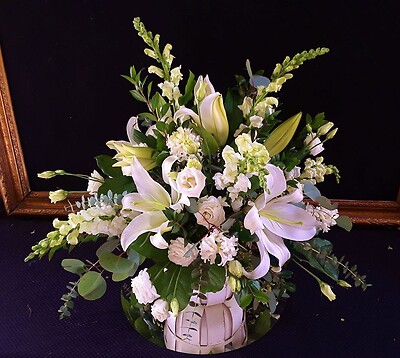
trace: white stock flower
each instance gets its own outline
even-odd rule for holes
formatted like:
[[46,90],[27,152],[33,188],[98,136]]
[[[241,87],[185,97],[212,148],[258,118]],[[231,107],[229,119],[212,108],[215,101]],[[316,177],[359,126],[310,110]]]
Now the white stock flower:
[[194,244],[188,243],[186,246],[184,243],[184,238],[178,237],[177,239],[171,240],[168,249],[168,257],[170,261],[178,265],[185,267],[189,266],[198,256],[198,250]]
[[224,236],[226,235],[222,235],[219,250],[218,252],[221,257],[221,262],[218,266],[225,266],[227,262],[232,261],[236,255],[237,253],[238,238],[234,236],[230,237]]
[[166,144],[169,150],[170,150],[170,154],[177,157],[179,161],[189,160],[190,155],[196,154],[200,152],[201,141],[201,137],[193,133],[192,129],[188,128],[179,127],[172,134],[168,136]]
[[151,309],[151,313],[154,318],[158,321],[160,322],[164,322],[169,316],[169,306],[168,302],[162,299],[158,299],[152,304]]
[[178,86],[180,81],[180,80],[184,79],[183,78],[182,74],[180,70],[181,70],[181,66],[180,66],[173,68],[171,71],[171,80],[175,86]]
[[195,215],[198,224],[204,226],[208,228],[212,225],[219,226],[225,221],[225,212],[221,203],[219,199],[213,196],[208,196],[198,199],[198,211]]
[[331,210],[329,210],[320,206],[315,207],[311,204],[307,204],[306,207],[306,211],[316,218],[319,224],[319,230],[321,230],[325,233],[329,231],[331,226],[337,225],[336,224],[336,220],[339,216],[338,210],[337,209]]
[[255,106],[254,110],[255,114],[264,118],[267,113],[269,115],[274,112],[274,108],[278,106],[278,100],[274,97],[267,97],[262,101]]
[[231,202],[231,206],[234,212],[238,212],[241,208],[243,205],[243,197],[239,196],[236,199]]
[[308,147],[310,151],[311,155],[315,156],[322,152],[324,149],[323,145],[320,140],[315,133],[308,133],[306,137],[304,141],[304,142]]
[[90,177],[95,179],[96,180],[91,180],[89,179],[88,183],[87,190],[89,193],[89,194],[93,195],[98,192],[99,187],[103,184],[104,180],[103,176],[95,170],[91,173]]
[[205,181],[206,177],[200,170],[193,168],[186,167],[178,173],[176,181],[177,188],[179,193],[186,195],[188,197],[193,197],[200,198],[201,193],[205,186]]
[[141,270],[137,276],[131,280],[132,291],[135,295],[139,303],[142,304],[152,303],[156,299],[160,297],[150,279],[148,272],[146,267],[145,269]]

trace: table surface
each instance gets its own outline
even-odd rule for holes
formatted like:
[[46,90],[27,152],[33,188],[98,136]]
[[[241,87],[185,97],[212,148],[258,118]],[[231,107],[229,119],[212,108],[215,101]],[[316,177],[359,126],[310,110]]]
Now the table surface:
[[[71,317],[60,321],[57,311],[61,304],[60,296],[67,292],[66,285],[76,276],[63,270],[60,265],[61,259],[68,256],[66,252],[57,253],[51,261],[45,258],[24,263],[23,259],[30,251],[30,247],[46,235],[51,229],[51,219],[0,217],[0,268],[2,297],[0,301],[0,357],[189,357],[190,355],[167,351],[148,342],[129,326],[120,306],[119,296],[120,284],[111,282],[105,295],[101,300],[89,302],[80,298],[76,300]],[[334,253],[340,258],[343,254],[351,264],[357,264],[359,272],[367,275],[367,281],[373,285],[364,292],[359,288],[346,289],[334,286],[337,299],[331,303],[321,294],[316,281],[305,273],[293,267],[297,289],[290,299],[279,321],[268,334],[256,342],[236,351],[225,353],[223,357],[242,357],[256,354],[260,357],[277,355],[284,357],[400,357],[400,316],[398,302],[400,295],[400,233],[399,229],[355,228],[349,233],[336,228],[323,236],[334,243]],[[93,251],[83,246],[74,250],[69,257],[84,258]]]

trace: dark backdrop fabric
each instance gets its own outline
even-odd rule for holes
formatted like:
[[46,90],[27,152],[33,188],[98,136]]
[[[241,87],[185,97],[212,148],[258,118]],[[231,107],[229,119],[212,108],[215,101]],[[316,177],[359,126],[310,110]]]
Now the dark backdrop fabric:
[[31,184],[33,190],[52,190],[60,186],[66,190],[85,189],[86,183],[77,180],[45,181],[36,178],[36,173],[45,170],[62,168],[71,172],[89,173],[96,167],[94,157],[101,153],[114,154],[104,145],[107,140],[125,139],[125,124],[130,117],[144,111],[144,107],[129,95],[130,84],[119,76],[128,73],[131,64],[143,69],[154,63],[143,54],[144,44],[132,27],[133,17],[140,16],[150,30],[161,35],[161,43],[172,42],[176,65],[182,64],[182,71],[187,78],[189,69],[197,75],[208,74],[217,90],[223,93],[235,83],[234,74],[245,74],[245,60],[250,59],[254,70],[264,68],[269,76],[276,63],[303,50],[323,46],[331,48],[330,53],[302,66],[278,95],[284,109],[282,119],[300,111],[314,115],[321,111],[340,128],[336,140],[326,143],[325,162],[337,165],[341,171],[342,181],[338,187],[330,177],[323,186],[325,196],[333,198],[394,200],[399,187],[398,111],[399,79],[396,56],[397,38],[400,31],[400,6],[398,1],[315,1],[280,0],[258,1],[175,1],[35,0],[1,0],[0,5],[0,40]]
[[[61,259],[67,256],[65,252],[58,252],[50,262],[45,258],[24,263],[23,259],[30,252],[30,246],[46,235],[51,229],[51,220],[21,219],[13,217],[1,217],[0,222],[0,276],[1,280],[0,321],[0,358],[30,357],[105,357],[192,357],[160,348],[142,338],[127,322],[120,306],[119,296],[120,284],[109,283],[108,290],[101,300],[90,302],[77,298],[71,317],[60,322],[57,311],[62,302],[59,298],[68,290],[64,287],[76,276],[63,270],[60,265]],[[335,229],[325,236],[334,243],[336,256],[345,255],[352,264],[357,264],[359,272],[367,275],[367,281],[373,285],[364,292],[359,288],[346,289],[334,286],[337,300],[330,302],[321,294],[315,280],[294,266],[296,290],[288,302],[279,321],[266,336],[254,343],[239,350],[216,356],[223,357],[347,357],[397,357],[400,350],[400,312],[398,308],[400,270],[399,266],[400,238],[399,231],[395,229],[356,229],[349,233]],[[93,255],[93,249],[90,245],[77,248],[69,256],[84,259]]]

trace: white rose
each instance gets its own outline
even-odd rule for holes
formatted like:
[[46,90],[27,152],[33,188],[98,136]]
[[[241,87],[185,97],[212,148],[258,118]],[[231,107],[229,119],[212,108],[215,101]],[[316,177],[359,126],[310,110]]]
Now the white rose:
[[213,196],[199,198],[198,203],[198,211],[195,215],[198,224],[209,228],[210,225],[220,226],[225,220],[225,212],[221,203],[219,199]]
[[206,177],[201,171],[192,167],[185,167],[182,171],[178,173],[176,182],[179,193],[183,194],[189,197],[193,197],[200,198],[201,193],[205,186],[205,181]]
[[310,150],[311,155],[315,156],[322,152],[324,149],[323,145],[318,137],[313,133],[311,133],[307,135],[304,141],[304,142],[308,147]]
[[[185,267],[189,266],[198,256],[198,249],[191,244],[184,245],[184,240],[182,237],[178,237],[177,239],[171,240],[168,249],[168,257],[170,261],[178,265]],[[187,256],[184,255],[187,254]]]
[[132,291],[135,295],[137,299],[140,304],[145,304],[153,302],[156,299],[160,297],[156,290],[156,289],[150,280],[150,276],[147,272],[147,268],[140,271],[138,275],[131,280]]
[[168,313],[169,306],[168,302],[162,299],[157,299],[153,304],[151,307],[151,313],[152,315],[157,321],[162,322],[166,320],[169,316],[169,311]]

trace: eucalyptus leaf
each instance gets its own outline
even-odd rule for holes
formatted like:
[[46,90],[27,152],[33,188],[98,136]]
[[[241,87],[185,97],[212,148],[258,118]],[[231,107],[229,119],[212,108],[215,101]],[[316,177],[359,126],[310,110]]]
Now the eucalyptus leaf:
[[85,263],[80,260],[76,259],[63,259],[61,263],[61,265],[64,269],[65,270],[72,273],[80,275],[86,271],[85,264]]
[[101,266],[108,271],[115,273],[124,273],[128,272],[132,269],[135,264],[134,262],[128,259],[121,256],[116,255],[110,252],[106,252],[101,255],[100,254],[99,261]]
[[309,183],[308,181],[304,183],[303,191],[306,196],[313,200],[316,200],[316,198],[321,197],[321,194],[318,188],[310,182]]
[[112,252],[116,249],[119,244],[119,239],[113,238],[112,238],[103,243],[96,251],[96,256],[99,257],[104,253],[111,252]]
[[99,272],[89,271],[84,274],[80,279],[78,285],[78,292],[81,296],[87,300],[94,300],[98,299],[102,297],[106,291],[107,287],[106,281]]
[[329,210],[333,210],[337,208],[338,205],[336,203],[334,204],[327,198],[324,196],[319,196],[314,199],[314,200],[320,204],[323,207]]
[[335,220],[338,226],[344,229],[349,232],[351,231],[352,227],[352,223],[351,219],[347,216],[342,216],[342,215],[335,219]]

